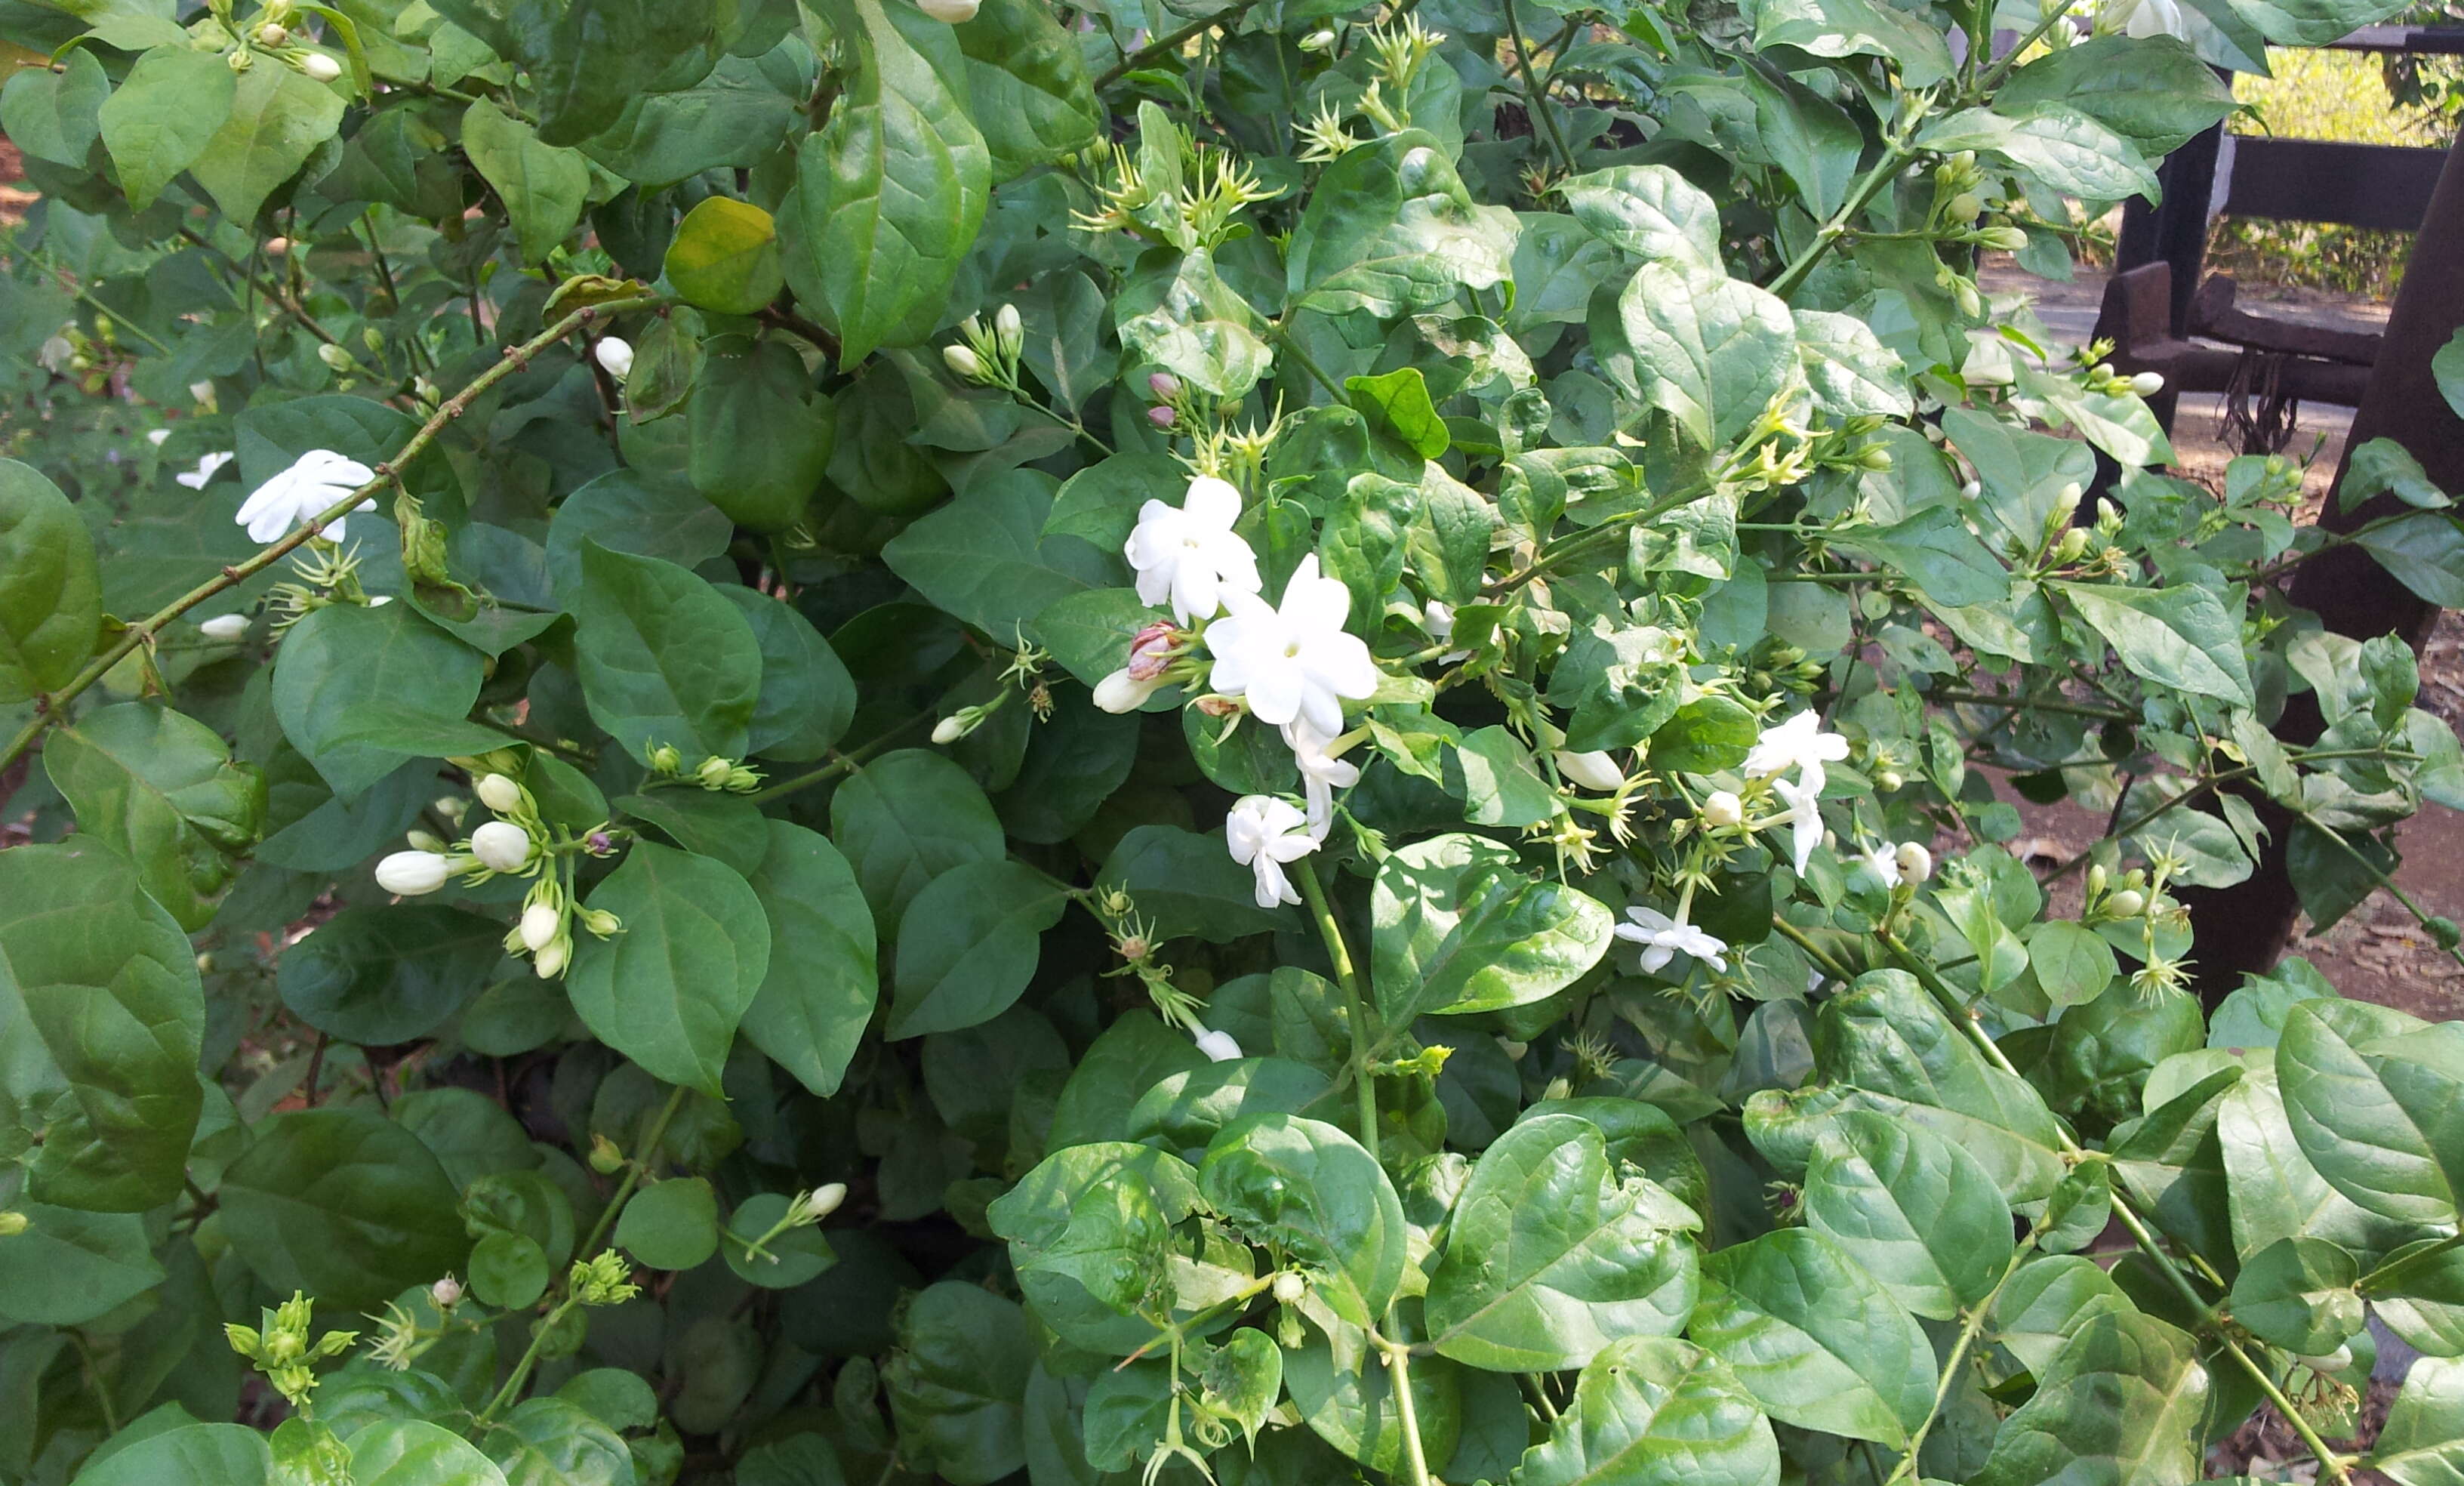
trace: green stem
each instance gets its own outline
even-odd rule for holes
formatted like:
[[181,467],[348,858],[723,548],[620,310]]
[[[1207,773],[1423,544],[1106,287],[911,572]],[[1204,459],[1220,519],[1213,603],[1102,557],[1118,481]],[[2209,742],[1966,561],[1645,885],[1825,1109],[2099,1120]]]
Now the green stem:
[[122,632],[121,638],[55,692],[36,699],[36,712],[0,754],[0,770],[4,770],[27,751],[50,724],[64,715],[64,704],[97,683],[121,660],[147,643],[187,610],[263,571],[307,542],[327,523],[344,516],[384,488],[479,395],[562,338],[601,316],[657,301],[658,296],[647,295],[579,309],[565,316],[531,341],[514,348],[436,410],[389,460],[377,466],[374,477],[296,530],[239,564],[225,567],[216,575]]
[[1963,101],[1982,101],[2008,74],[2030,46],[2041,39],[2068,18],[2072,7],[2065,3],[2042,18],[2036,26],[2026,33],[1969,88],[1963,93]]
[[1947,703],[1995,706],[2013,710],[2035,711],[2087,717],[2128,722],[2140,721],[2135,715],[2121,709],[2057,699],[2046,699],[2035,697],[2009,697],[1947,688],[1938,688],[1929,694],[1933,699]]
[[658,1158],[660,1146],[670,1124],[680,1109],[688,1090],[680,1084],[672,1089],[669,1098],[647,1131],[642,1147],[628,1164],[617,1188],[600,1213],[588,1234],[575,1253],[585,1259],[592,1256],[625,1203],[638,1186],[644,1173]]
[[[2189,789],[2137,814],[2107,832],[2103,839],[2116,839],[2133,834],[2165,813],[2222,786],[2258,773],[2257,765],[2242,765],[2203,777]],[[2288,761],[2299,764],[2350,759],[2386,760],[2394,756],[2390,750],[2382,748],[2320,750],[2288,754]],[[2092,847],[2069,858],[2043,880],[2047,882],[2057,881],[2086,863],[2096,849]]]
[[2464,1244],[2464,1233],[2451,1235],[2410,1254],[2384,1265],[2361,1277],[2356,1287],[2365,1297],[2387,1293],[2396,1280]]
[[1344,404],[1347,399],[1346,393],[1298,343],[1283,323],[1275,322],[1270,327],[1274,335],[1293,355],[1303,367],[1330,395],[1336,404]]
[[1817,233],[1815,240],[1793,260],[1770,288],[1771,293],[1786,300],[1847,231],[1850,223],[1900,172],[1917,151],[1898,138],[1888,141],[1881,157],[1856,185],[1844,204]]
[[[2343,1486],[2349,1480],[2344,1459],[2333,1453],[2264,1368],[2233,1337],[2211,1329],[2211,1338],[2243,1370],[2318,1460],[2321,1481]],[[1994,1067],[2013,1078],[2024,1077],[1968,1010],[1960,996],[1891,933],[1877,936],[1887,954],[1917,978],[1938,1001],[1948,1019],[1963,1031]],[[2111,1209],[2145,1255],[2195,1316],[2211,1322],[2214,1311],[2121,1192],[2111,1197]],[[2075,1159],[2089,1153],[2058,1123],[2055,1131],[2064,1152]]]
[[852,770],[913,727],[936,716],[936,710],[928,709],[911,717],[867,743],[853,750],[834,753],[830,761],[813,769],[768,786],[744,797],[751,803],[758,805],[835,778]]
[[1517,67],[1524,80],[1528,107],[1537,122],[1543,126],[1564,170],[1571,176],[1577,170],[1574,160],[1553,114],[1550,110],[1543,89],[1534,77],[1530,62],[1529,49],[1520,27],[1514,0],[1504,0],[1503,11],[1510,42],[1514,50]]
[[1586,552],[1613,546],[1625,539],[1627,529],[1704,498],[1714,490],[1717,481],[1702,478],[1639,511],[1605,521],[1597,527],[1573,534],[1543,546],[1528,567],[1485,587],[1484,592],[1502,596],[1511,592],[1549,570]]
[[2036,1242],[2034,1231],[2017,1248],[1991,1290],[1969,1310],[1940,1375],[1937,1389],[1925,1420],[1911,1433],[1908,1446],[1888,1480],[1894,1482],[1918,1473],[1920,1452],[1932,1427],[1939,1420],[1969,1351],[1992,1312],[1998,1297]]
[[1148,62],[1177,51],[1190,40],[1218,26],[1229,26],[1237,22],[1259,0],[1240,0],[1237,4],[1181,28],[1123,57],[1112,67],[1098,77],[1093,85],[1100,90]]
[[1337,984],[1345,997],[1353,1043],[1350,1073],[1355,1084],[1363,1145],[1375,1160],[1380,1153],[1374,1077],[1369,1071],[1373,1038],[1368,1009],[1350,951],[1311,855],[1298,863],[1300,887],[1332,963]]
[[1516,1376],[1543,1422],[1552,1426],[1556,1423],[1559,1411],[1549,1398],[1542,1381],[1533,1374],[1524,1373]]
[[1408,1362],[1409,1346],[1387,1342],[1381,1338],[1380,1345],[1391,1375],[1391,1385],[1397,1404],[1399,1425],[1403,1437],[1408,1477],[1414,1486],[1431,1486],[1431,1478],[1418,1427],[1416,1405],[1409,1385]]
[[80,282],[63,272],[62,276],[74,298],[89,305],[100,315],[107,317],[115,328],[127,330],[165,356],[173,354],[165,344],[135,322],[125,312],[114,309],[103,302]]
[[[2325,835],[2358,865],[2369,873],[2379,886],[2383,887],[2427,930],[2432,916],[2425,910],[2381,868],[2364,855],[2344,838],[2341,832],[2318,820],[2314,815],[2304,811],[2302,821]],[[2445,945],[2445,952],[2460,965],[2464,965],[2464,946]]]

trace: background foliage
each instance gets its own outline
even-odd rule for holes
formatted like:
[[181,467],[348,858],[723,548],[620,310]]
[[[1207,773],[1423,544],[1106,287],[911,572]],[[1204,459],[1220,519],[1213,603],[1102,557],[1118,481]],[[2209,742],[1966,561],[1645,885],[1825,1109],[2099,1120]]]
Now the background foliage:
[[[2065,272],[2068,224],[2153,187],[2152,163],[2233,105],[2209,69],[2376,18],[2371,4],[2199,0],[2163,35],[2103,11],[1846,0],[1654,6],[983,1],[342,0],[336,5],[8,0],[0,36],[53,60],[9,78],[0,118],[39,190],[4,280],[11,461],[0,465],[0,763],[36,839],[0,854],[0,1475],[23,1482],[1087,1482],[1132,1474],[1240,1482],[2180,1482],[2254,1408],[2277,1409],[2336,1482],[2363,1462],[2407,1486],[2452,1481],[2464,1455],[2457,1031],[2343,998],[2298,961],[2204,1009],[2186,989],[2187,887],[2229,887],[2276,838],[2321,925],[2383,885],[2396,821],[2464,797],[2464,761],[2400,643],[2325,634],[2276,585],[2309,555],[2354,542],[2432,603],[2464,604],[2464,531],[2407,453],[2376,443],[2347,489],[2393,509],[2343,536],[2295,523],[2290,466],[2241,459],[2220,492],[2174,479],[2143,392],[1971,281],[1980,250]],[[2042,885],[2013,854],[2017,794],[2107,810],[2106,837]],[[2366,1309],[2420,1351],[2373,1443],[2343,1451],[2372,1363]],[[2307,690],[2327,731],[2292,743],[2269,726]]]

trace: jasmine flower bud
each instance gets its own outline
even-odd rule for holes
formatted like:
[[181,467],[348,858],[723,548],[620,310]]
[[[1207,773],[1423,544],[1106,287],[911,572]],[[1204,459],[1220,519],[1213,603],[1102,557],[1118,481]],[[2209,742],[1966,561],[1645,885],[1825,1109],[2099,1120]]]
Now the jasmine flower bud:
[[817,1223],[836,1210],[843,1203],[847,1191],[844,1183],[830,1183],[814,1189],[803,1198],[799,1214],[800,1221],[806,1223]]
[[2124,919],[2137,918],[2145,911],[2146,901],[2144,894],[2136,890],[2124,888],[2112,894],[2104,899],[2102,906],[2108,915]]
[[1303,1298],[1307,1292],[1307,1281],[1300,1273],[1287,1271],[1277,1275],[1272,1283],[1272,1293],[1274,1299],[1280,1303],[1288,1304],[1294,1303]]
[[1573,752],[1558,749],[1552,756],[1557,769],[1570,781],[1590,789],[1602,792],[1610,792],[1621,787],[1625,782],[1623,773],[1616,765],[1608,753],[1601,751]]
[[0,1237],[13,1237],[26,1231],[31,1225],[31,1220],[24,1212],[13,1210],[0,1211]]
[[995,330],[998,343],[1006,354],[1015,356],[1023,344],[1023,323],[1021,315],[1014,304],[1004,302],[995,315]]
[[1895,853],[1896,862],[1903,881],[1912,885],[1922,884],[1930,878],[1933,869],[1933,861],[1929,850],[1921,843],[1911,841],[1900,844]]
[[594,360],[609,375],[621,382],[627,377],[633,364],[634,350],[627,341],[609,335],[598,341],[593,348]]
[[946,366],[956,375],[963,380],[978,381],[983,376],[985,368],[979,357],[970,348],[961,344],[953,344],[945,347],[942,354]]
[[939,721],[933,731],[931,741],[936,744],[948,744],[963,739],[970,731],[962,716],[954,714]]
[[1712,828],[1735,827],[1743,821],[1743,807],[1739,796],[1728,790],[1715,790],[1705,797],[1701,811],[1701,818],[1705,825]]
[[1164,683],[1159,677],[1138,678],[1131,668],[1125,667],[1108,674],[1093,689],[1093,701],[1100,709],[1110,713],[1124,714],[1137,711]]
[[330,83],[338,79],[341,73],[341,66],[335,58],[320,52],[309,52],[302,56],[299,63],[301,72],[312,80],[320,83]]
[[1152,396],[1159,402],[1168,402],[1177,397],[1180,391],[1180,385],[1176,377],[1165,371],[1155,371],[1149,374],[1148,384]]
[[2157,395],[2164,389],[2166,383],[2163,375],[2152,370],[2134,373],[2129,380],[2131,389],[2142,398]]
[[730,761],[719,756],[714,755],[707,758],[695,768],[695,780],[706,788],[714,790],[723,788],[728,782],[734,767]]
[[555,906],[544,902],[537,902],[524,909],[518,924],[518,934],[524,946],[535,953],[542,951],[555,942],[562,927],[562,916]]
[[481,802],[494,811],[502,815],[519,808],[522,802],[522,791],[517,783],[501,773],[488,773],[476,782],[474,791]]
[[338,344],[325,344],[319,346],[317,353],[320,361],[334,370],[347,370],[351,367],[352,360],[348,352]]
[[448,1274],[430,1286],[430,1299],[439,1311],[451,1311],[464,1296],[464,1287],[452,1275]]
[[258,29],[255,34],[257,44],[270,48],[278,48],[288,43],[290,33],[283,25],[269,22]]
[[672,745],[662,744],[652,749],[649,755],[648,765],[652,772],[664,775],[674,775],[682,768],[681,753]]
[[541,979],[555,978],[562,972],[570,959],[570,942],[563,940],[558,940],[537,952],[534,961],[535,973]]
[[406,897],[421,896],[439,890],[451,876],[451,859],[439,853],[422,849],[390,854],[380,861],[375,871],[375,879],[380,887],[390,894]]
[[199,629],[204,637],[212,641],[227,643],[238,641],[244,637],[249,628],[249,619],[245,614],[230,613],[215,616],[200,622]]
[[494,872],[509,874],[518,872],[528,864],[533,848],[531,837],[520,826],[505,821],[493,821],[479,827],[472,836],[471,849],[481,864]]
[[1214,1061],[1237,1060],[1243,1056],[1243,1052],[1236,1040],[1222,1031],[1210,1030],[1198,1032],[1194,1039],[1197,1049]]

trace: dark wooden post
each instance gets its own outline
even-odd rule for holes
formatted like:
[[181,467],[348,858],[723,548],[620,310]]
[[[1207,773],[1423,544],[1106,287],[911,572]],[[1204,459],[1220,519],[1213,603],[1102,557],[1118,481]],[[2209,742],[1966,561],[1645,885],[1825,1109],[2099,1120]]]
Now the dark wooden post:
[[[2371,375],[2352,425],[2341,468],[2319,524],[2340,533],[2404,508],[2390,496],[2381,496],[2347,513],[2336,496],[2357,447],[2379,436],[2394,438],[2418,459],[2431,478],[2450,493],[2464,494],[2464,423],[2438,392],[2431,360],[2464,325],[2464,136],[2450,150],[2415,241]],[[2274,838],[2252,878],[2231,889],[2185,893],[2197,931],[2195,973],[2203,995],[2211,1003],[2237,985],[2242,972],[2264,970],[2282,953],[2298,917],[2299,904],[2286,868],[2284,846],[2289,821],[2266,809]],[[2360,638],[2397,632],[2419,650],[2436,614],[2358,546],[2342,546],[2298,566],[2287,590],[2291,603],[2318,613],[2328,631]],[[2276,731],[2289,743],[2307,743],[2323,727],[2314,699],[2306,693],[2291,698]]]

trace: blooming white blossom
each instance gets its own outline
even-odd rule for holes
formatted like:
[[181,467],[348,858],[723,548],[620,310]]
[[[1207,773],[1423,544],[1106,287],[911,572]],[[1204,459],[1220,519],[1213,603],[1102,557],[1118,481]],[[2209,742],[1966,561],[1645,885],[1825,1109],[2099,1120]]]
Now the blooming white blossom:
[[1196,1047],[1211,1060],[1217,1062],[1236,1060],[1243,1056],[1243,1051],[1235,1038],[1221,1031],[1201,1030],[1193,1036]]
[[1235,861],[1252,868],[1255,878],[1255,900],[1262,909],[1302,901],[1282,868],[1315,851],[1320,843],[1309,833],[1304,812],[1287,801],[1266,795],[1248,795],[1236,802],[1225,822],[1227,847]]
[[[377,478],[372,469],[330,450],[311,450],[246,498],[234,519],[247,529],[251,540],[262,543],[276,541],[296,527],[323,513],[356,489]],[[344,537],[344,519],[338,517],[327,524],[319,535],[338,543]],[[363,500],[355,509],[363,511],[375,509],[373,499]]]
[[390,894],[407,897],[420,896],[437,891],[444,886],[451,873],[451,862],[444,854],[423,850],[410,850],[391,854],[380,860],[375,870],[375,879],[380,887]]
[[1606,751],[1573,752],[1557,749],[1553,754],[1553,761],[1560,773],[1569,780],[1587,788],[1603,792],[1615,791],[1624,786],[1625,776]]
[[1146,502],[1123,551],[1136,572],[1136,590],[1142,603],[1169,606],[1182,625],[1214,617],[1230,592],[1256,594],[1262,586],[1253,550],[1233,529],[1243,510],[1239,490],[1223,479],[1203,476],[1193,478],[1179,508],[1153,499]]
[[1727,967],[1726,957],[1729,944],[1680,918],[1673,919],[1653,909],[1638,905],[1625,910],[1629,922],[1615,926],[1616,936],[1642,945],[1639,965],[1646,973],[1657,973],[1681,952],[1707,964],[1715,971],[1725,973]]
[[1896,849],[1892,844],[1886,842],[1860,853],[1859,859],[1868,866],[1885,888],[1895,888],[1902,882]]
[[1303,558],[1286,588],[1280,608],[1270,608],[1253,592],[1226,591],[1231,613],[1206,631],[1206,646],[1215,657],[1210,683],[1218,693],[1243,698],[1254,716],[1278,727],[1304,717],[1319,733],[1331,737],[1342,732],[1342,700],[1368,699],[1376,689],[1379,675],[1364,641],[1343,630],[1350,604],[1350,592],[1340,582],[1321,576],[1314,553]]
[[1788,810],[1771,824],[1790,824],[1793,832],[1792,847],[1793,869],[1800,876],[1804,874],[1814,848],[1821,840],[1824,829],[1819,810],[1819,801],[1824,780],[1819,765],[1806,766],[1799,782],[1793,784],[1784,779],[1773,780],[1771,787],[1788,807]]
[[175,483],[193,490],[202,490],[219,470],[235,458],[234,453],[224,451],[212,451],[202,455],[194,470],[174,475]]
[[1807,709],[1779,724],[1762,730],[1742,767],[1750,778],[1767,778],[1806,765],[1815,767],[1815,787],[1819,787],[1819,765],[1847,759],[1849,743],[1841,734],[1822,731],[1819,715]]
[[243,638],[248,631],[250,622],[247,615],[239,613],[225,613],[201,621],[198,627],[205,638],[218,642],[232,642]]
[[1743,804],[1738,795],[1729,790],[1714,790],[1705,796],[1701,810],[1701,818],[1706,826],[1714,828],[1733,827],[1741,823],[1744,817]]
[[627,377],[633,364],[634,350],[627,341],[612,336],[606,336],[598,341],[593,347],[593,355],[599,366],[611,377],[621,381]]
[[1284,738],[1292,750],[1302,777],[1309,836],[1323,842],[1331,828],[1332,790],[1355,786],[1362,775],[1358,766],[1326,752],[1332,740],[1317,731],[1306,719],[1297,719],[1284,727]]
[[528,863],[533,844],[530,836],[521,826],[506,821],[491,821],[477,828],[471,839],[471,850],[483,865],[495,872],[509,874],[518,872]]

